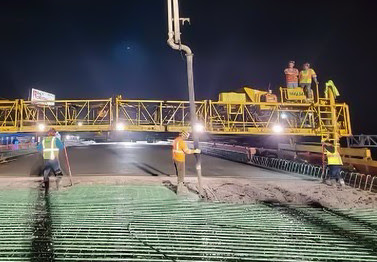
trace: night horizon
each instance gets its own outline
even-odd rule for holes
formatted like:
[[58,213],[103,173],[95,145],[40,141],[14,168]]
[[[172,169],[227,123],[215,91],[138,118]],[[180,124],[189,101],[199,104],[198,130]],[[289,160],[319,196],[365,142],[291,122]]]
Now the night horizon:
[[[56,94],[58,99],[76,99],[107,98],[118,94],[131,99],[155,99],[168,100],[187,99],[187,92],[185,63],[178,52],[173,52],[166,43],[167,38],[166,3],[162,1],[149,1],[79,1],[51,2],[3,1],[1,11],[1,60],[0,67],[1,97],[9,99],[27,98],[30,87],[34,87]],[[314,6],[298,1],[279,2],[271,1],[252,3],[244,1],[232,1],[231,6],[225,2],[211,1],[181,1],[181,17],[191,17],[191,24],[183,27],[183,41],[192,47],[194,54],[195,87],[197,100],[210,99],[217,100],[219,92],[234,91],[244,86],[250,86],[264,91],[270,86],[277,95],[279,87],[284,85],[284,70],[289,60],[295,60],[299,71],[303,62],[310,62],[317,73],[322,90],[326,81],[332,79],[341,93],[339,101],[349,103],[354,133],[374,133],[377,128],[377,122],[365,123],[364,119],[374,119],[374,98],[376,91],[369,86],[371,81],[364,76],[373,75],[375,67],[374,63],[377,53],[375,49],[376,39],[366,28],[373,27],[372,1],[351,2],[341,5],[320,1]]]

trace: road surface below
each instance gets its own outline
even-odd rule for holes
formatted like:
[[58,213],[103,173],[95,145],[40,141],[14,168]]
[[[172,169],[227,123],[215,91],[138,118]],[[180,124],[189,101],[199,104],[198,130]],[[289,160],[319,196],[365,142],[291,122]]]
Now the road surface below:
[[[171,147],[167,145],[140,143],[121,143],[117,144],[98,144],[85,146],[69,147],[68,152],[72,173],[77,176],[86,175],[129,175],[164,176],[171,176],[175,175],[175,170],[172,163],[171,152]],[[256,179],[302,179],[306,178],[302,176],[284,174],[255,167],[248,165],[214,157],[202,155],[202,163],[203,175],[210,177],[242,177],[247,178],[252,177]],[[40,154],[33,154],[21,157],[14,161],[0,165],[0,176],[36,176],[38,172],[38,168],[41,164]],[[187,156],[186,171],[186,176],[195,176],[195,157],[192,155]],[[63,153],[60,156],[62,166],[65,170],[65,159]]]

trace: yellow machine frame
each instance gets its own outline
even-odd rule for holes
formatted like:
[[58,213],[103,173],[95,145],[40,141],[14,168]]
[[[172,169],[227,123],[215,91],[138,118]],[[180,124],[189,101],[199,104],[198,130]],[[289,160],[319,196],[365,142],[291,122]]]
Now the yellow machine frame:
[[[190,122],[189,101],[137,100],[126,100],[116,97],[115,102],[110,98],[95,100],[64,100],[32,102],[23,100],[5,101],[0,101],[0,133],[25,132],[40,132],[40,124],[46,125],[46,129],[52,127],[59,131],[107,131],[116,130],[117,123],[121,123],[127,131],[175,132],[183,130],[189,130]],[[335,102],[335,96],[331,90],[327,93],[327,98],[317,98],[315,102],[297,102],[287,101],[282,87],[280,102],[227,102],[206,100],[196,102],[196,113],[199,120],[205,127],[206,131],[213,134],[268,135],[274,134],[274,125],[281,125],[284,129],[281,135],[300,136],[318,136],[324,139],[337,140],[342,136],[351,136],[351,126],[348,105]]]

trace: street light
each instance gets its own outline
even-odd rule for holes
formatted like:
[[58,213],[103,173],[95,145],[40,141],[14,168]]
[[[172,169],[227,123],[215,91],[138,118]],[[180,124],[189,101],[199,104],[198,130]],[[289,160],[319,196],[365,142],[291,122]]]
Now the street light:
[[79,127],[83,126],[83,122],[79,121],[81,122],[77,122],[79,123],[77,124]]
[[282,114],[281,112],[281,118],[283,119],[287,119],[288,117],[288,115],[287,114],[283,112]]
[[283,133],[284,129],[283,126],[282,126],[279,124],[275,124],[272,128],[273,132],[278,134]]
[[125,128],[125,124],[121,122],[118,122],[116,125],[116,130],[119,131],[123,131]]
[[201,123],[195,123],[193,129],[195,130],[193,131],[197,133],[201,133],[205,132],[205,128],[203,124]]
[[39,123],[38,126],[38,130],[42,132],[45,130],[46,126],[45,124],[41,123]]

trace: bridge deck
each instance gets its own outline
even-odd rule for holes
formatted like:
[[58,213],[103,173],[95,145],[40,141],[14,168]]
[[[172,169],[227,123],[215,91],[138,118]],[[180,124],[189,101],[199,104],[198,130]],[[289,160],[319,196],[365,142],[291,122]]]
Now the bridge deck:
[[375,233],[377,226],[377,210],[362,211],[330,210],[324,211],[319,208],[289,206],[285,205],[257,204],[241,205],[191,201],[179,198],[171,191],[163,186],[85,186],[79,185],[64,191],[54,191],[47,195],[38,190],[4,190],[0,192],[0,260],[9,261],[194,261],[375,261],[377,254],[377,238]]

